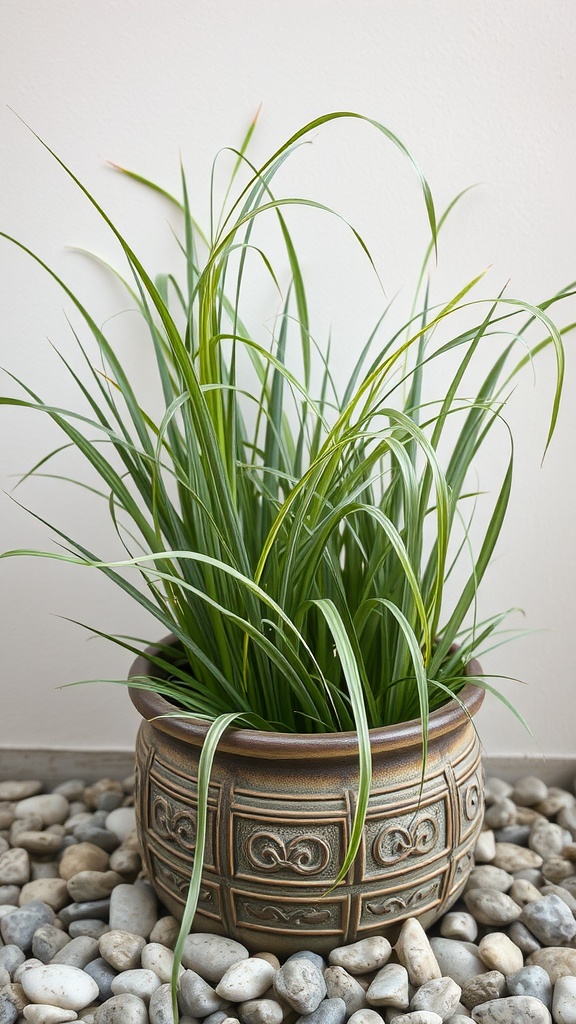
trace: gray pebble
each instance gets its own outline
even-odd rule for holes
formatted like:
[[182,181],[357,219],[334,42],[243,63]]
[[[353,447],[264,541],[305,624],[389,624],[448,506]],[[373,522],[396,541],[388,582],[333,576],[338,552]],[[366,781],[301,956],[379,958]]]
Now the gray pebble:
[[69,943],[65,944],[60,951],[56,953],[51,962],[58,964],[65,964],[82,969],[90,962],[97,958],[99,953],[99,945],[97,940],[86,936],[81,936],[72,939]]
[[297,1018],[297,1024],[344,1024],[347,1018],[347,1012],[344,1000],[338,997],[324,999],[315,1010],[309,1014]]
[[404,1010],[409,1008],[409,980],[407,968],[400,964],[390,963],[380,969],[371,983],[366,994],[367,1002],[374,1006],[389,1006]]
[[3,990],[0,994],[0,1024],[15,1024],[19,1016],[19,1012],[13,1002],[9,999],[8,994]]
[[224,1001],[218,996],[213,988],[198,974],[190,969],[186,969],[181,977],[180,984],[179,1001],[181,1010],[195,1017],[204,1017],[221,1008]]
[[496,847],[494,857],[496,854],[499,843],[508,843],[523,846],[527,845],[531,829],[530,825],[518,822],[496,830],[495,833]]
[[520,918],[523,910],[505,893],[495,889],[482,889],[478,888],[467,891],[464,895],[464,901],[468,909],[479,923],[487,925],[507,925]]
[[12,884],[7,884],[5,885],[0,885],[0,905],[4,905],[11,904],[17,907],[20,893],[20,886]]
[[169,984],[162,984],[151,994],[149,1005],[149,1018],[150,1024],[174,1024],[174,1017],[172,1009],[172,1001],[171,988]]
[[16,944],[11,944],[0,947],[0,965],[7,970],[11,977],[19,966],[26,960],[25,954]]
[[88,919],[81,919],[71,922],[68,928],[68,932],[71,938],[73,938],[84,935],[88,936],[92,938],[99,939],[105,933],[110,930],[108,925],[104,920]]
[[537,965],[523,967],[514,973],[507,976],[506,981],[509,995],[526,995],[536,997],[550,1009],[552,1005],[552,984],[546,971]]
[[491,803],[498,799],[511,796],[514,787],[507,781],[494,776],[486,777],[485,784],[486,803]]
[[31,902],[21,908],[16,909],[7,916],[2,918],[0,922],[0,933],[5,944],[15,944],[25,952],[31,949],[34,933],[42,924],[53,924],[55,917],[54,911],[47,904],[40,902]]
[[527,956],[541,948],[541,945],[525,925],[521,921],[517,921],[508,927],[507,933],[514,943],[515,943],[525,956]]
[[320,971],[324,972],[326,968],[326,962],[322,956],[316,952],[309,950],[303,950],[295,953],[288,957],[285,962],[303,958],[308,960],[316,966]]
[[541,942],[547,946],[559,946],[571,941],[576,934],[576,920],[566,903],[556,895],[550,894],[539,900],[527,904],[522,911],[522,921],[536,937]]
[[451,977],[446,976],[426,982],[419,988],[412,998],[410,1004],[410,1011],[425,1010],[437,1013],[443,1020],[454,1013],[460,1001],[462,989]]
[[53,787],[52,792],[61,794],[70,802],[81,800],[83,795],[86,784],[84,780],[76,779],[69,779],[60,783]]
[[510,996],[497,1000],[491,1000],[477,1006],[473,1011],[473,1020],[479,1024],[551,1024],[550,1012],[539,1000],[528,996]]
[[110,910],[110,899],[108,898],[103,900],[71,903],[63,908],[59,913],[59,918],[64,926],[67,927],[74,921],[80,920],[93,919],[108,921]]
[[347,1018],[366,1005],[367,1000],[365,991],[355,978],[342,967],[334,965],[327,968],[324,972],[324,980],[326,984],[328,998],[340,998],[345,1002]]
[[316,965],[303,957],[286,962],[274,975],[274,989],[278,997],[286,1002],[301,1015],[313,1013],[326,995],[326,985],[321,971]]
[[101,827],[96,826],[91,822],[86,822],[76,827],[74,831],[74,838],[79,842],[89,842],[105,851],[109,853],[117,849],[120,844],[118,836],[113,832]]
[[70,942],[69,936],[62,930],[51,924],[44,924],[37,928],[33,935],[32,944],[32,955],[44,963],[49,963],[63,947]]
[[115,809],[121,807],[124,798],[122,794],[112,791],[108,791],[103,793],[98,802],[98,809],[108,814]]
[[563,886],[561,886],[549,883],[541,887],[540,894],[542,896],[554,894],[564,901],[576,918],[576,896]]
[[573,805],[569,807],[564,807],[558,812],[557,819],[557,823],[571,833],[573,838],[576,838],[576,806]]
[[114,888],[110,897],[110,907],[109,920],[110,928],[128,931],[141,936],[148,938],[158,919],[157,902],[155,894],[150,885],[146,884],[131,885],[123,883]]
[[99,999],[103,1001],[108,999],[114,994],[111,987],[113,980],[117,977],[118,973],[103,957],[98,957],[84,966],[84,970],[96,983],[99,990]]
[[462,989],[461,1003],[469,1010],[482,1003],[502,997],[507,991],[506,977],[498,970],[491,970],[472,978],[466,982]]
[[144,1001],[131,994],[121,994],[112,997],[95,1010],[94,1017],[95,1024],[149,1024],[148,1010]]

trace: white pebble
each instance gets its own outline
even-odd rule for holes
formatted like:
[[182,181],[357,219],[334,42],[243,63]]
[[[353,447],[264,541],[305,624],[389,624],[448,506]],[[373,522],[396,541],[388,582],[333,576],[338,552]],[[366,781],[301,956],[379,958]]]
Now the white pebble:
[[426,982],[435,978],[440,978],[442,974],[429,942],[428,938],[421,924],[414,918],[408,918],[402,926],[395,948],[396,954],[401,964],[406,967],[411,984],[418,987]]
[[183,946],[182,961],[184,967],[189,968],[211,983],[219,982],[228,968],[238,961],[249,957],[249,953],[245,946],[231,939],[208,933],[195,933],[187,936]]
[[[155,973],[162,983],[170,983],[172,974],[174,959],[174,954],[172,950],[158,943],[153,942],[145,945],[141,954],[141,967]],[[184,974],[184,967],[181,966],[179,972],[179,978]]]
[[77,1011],[64,1009],[47,1004],[33,1004],[31,1003],[24,1007],[23,1012],[25,1020],[31,1024],[64,1024],[78,1019]]
[[576,1024],[576,977],[572,976],[566,976],[559,979],[554,987],[553,1004],[553,1017],[556,1024]]
[[391,955],[392,949],[390,942],[382,936],[373,936],[348,945],[338,947],[330,953],[328,958],[330,965],[340,966],[353,975],[363,974],[383,967],[388,961]]
[[133,969],[121,973],[111,982],[111,989],[114,994],[129,993],[137,996],[147,1003],[153,993],[161,984],[160,978],[152,970],[146,969]]
[[66,1009],[81,1010],[98,997],[98,987],[95,981],[82,970],[68,965],[53,964],[34,967],[22,973],[21,983],[25,993],[32,1002],[45,1003]]
[[275,974],[274,968],[265,960],[259,958],[251,957],[242,960],[228,968],[216,988],[217,995],[226,1000],[233,1002],[241,1002],[257,998],[263,995],[271,985]]
[[136,822],[135,809],[132,807],[120,807],[110,812],[106,817],[105,826],[108,830],[112,832],[123,842],[136,828]]
[[34,795],[18,802],[14,808],[15,818],[23,819],[36,814],[41,820],[43,825],[62,824],[67,820],[69,813],[69,804],[65,797],[57,793]]

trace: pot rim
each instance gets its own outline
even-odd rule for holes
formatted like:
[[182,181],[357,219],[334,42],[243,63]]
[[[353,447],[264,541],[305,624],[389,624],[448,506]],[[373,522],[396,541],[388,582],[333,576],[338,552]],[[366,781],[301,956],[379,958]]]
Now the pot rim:
[[[220,752],[257,758],[331,758],[358,757],[358,740],[356,731],[308,734],[264,731],[229,727],[219,740],[218,748]],[[159,717],[172,714],[174,708],[166,698],[156,692],[129,685],[129,694],[133,704],[144,719],[154,728],[188,745],[202,746],[210,723],[199,719],[187,718]],[[429,715],[428,741],[429,745],[466,724],[470,724],[471,717],[479,710],[485,695],[485,689],[471,682],[465,684],[458,696],[465,709],[453,698]],[[370,729],[372,753],[386,753],[397,749],[422,745],[422,728],[420,719],[413,719],[406,722]],[[146,656],[159,650],[153,645],[144,650],[136,659],[130,669],[129,677],[150,675],[151,665]],[[477,659],[472,659],[465,667],[465,674],[473,676],[482,676],[482,669]],[[173,636],[160,641],[164,644],[175,641]]]

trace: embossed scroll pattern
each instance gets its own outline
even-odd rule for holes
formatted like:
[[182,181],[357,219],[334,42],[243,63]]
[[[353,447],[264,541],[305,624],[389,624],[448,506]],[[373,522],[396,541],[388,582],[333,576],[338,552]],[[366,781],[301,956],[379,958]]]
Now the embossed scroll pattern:
[[186,852],[193,852],[196,844],[196,816],[193,811],[184,809],[175,805],[171,805],[163,796],[157,796],[152,800],[151,811],[151,825],[158,835],[174,843]]
[[288,925],[306,925],[323,924],[329,921],[332,913],[328,909],[322,910],[310,907],[304,908],[285,909],[272,905],[261,906],[254,903],[246,903],[245,908],[252,917],[257,920],[272,922]]
[[398,824],[392,824],[380,831],[374,840],[372,850],[374,859],[382,866],[392,865],[403,861],[410,856],[427,854],[432,851],[437,841],[439,832],[438,823],[435,817],[427,815],[420,817],[408,826],[402,826]]
[[320,873],[328,864],[330,857],[330,849],[326,841],[317,836],[306,834],[294,837],[287,842],[279,835],[266,831],[259,831],[250,835],[246,843],[246,854],[252,865],[260,870],[272,873],[284,870],[289,870],[302,875],[312,875]]
[[398,895],[377,901],[372,901],[366,904],[366,908],[369,913],[374,916],[387,916],[392,915],[397,916],[430,898],[435,895],[438,883],[436,881],[428,886],[417,888],[402,896]]

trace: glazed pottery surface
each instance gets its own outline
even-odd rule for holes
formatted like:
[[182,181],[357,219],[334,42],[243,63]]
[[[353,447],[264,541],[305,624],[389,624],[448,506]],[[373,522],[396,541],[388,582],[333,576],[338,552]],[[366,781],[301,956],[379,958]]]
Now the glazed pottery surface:
[[[266,950],[283,956],[305,948],[323,952],[373,934],[394,935],[404,918],[416,915],[426,928],[448,909],[465,885],[483,816],[483,781],[479,742],[470,718],[481,704],[485,691],[469,682],[459,694],[468,714],[453,700],[431,715],[425,783],[421,789],[422,741],[420,721],[371,730],[373,781],[361,849],[345,880],[327,895],[345,855],[355,808],[358,780],[356,733],[301,735],[229,729],[220,741],[211,776],[204,872],[194,929],[228,935],[244,943],[251,951]],[[177,918],[182,916],[195,849],[197,809],[197,764],[208,725],[197,720],[156,717],[174,710],[165,699],[149,691],[131,688],[130,696],[144,719],[137,738],[136,803],[145,866],[160,899]],[[143,656],[135,662],[130,676],[152,675],[152,667]],[[480,674],[480,665],[471,662],[468,674]]]

